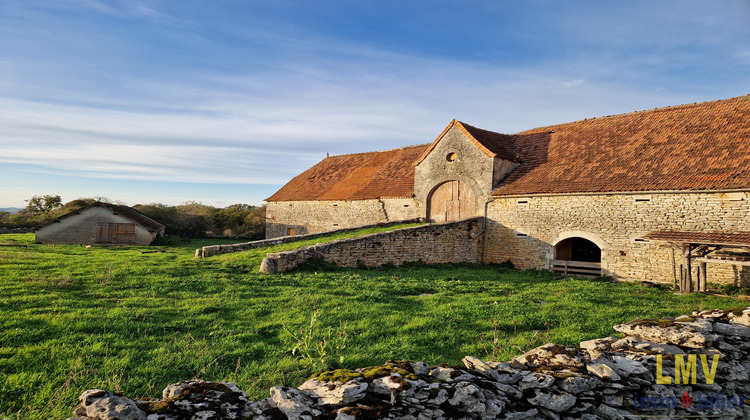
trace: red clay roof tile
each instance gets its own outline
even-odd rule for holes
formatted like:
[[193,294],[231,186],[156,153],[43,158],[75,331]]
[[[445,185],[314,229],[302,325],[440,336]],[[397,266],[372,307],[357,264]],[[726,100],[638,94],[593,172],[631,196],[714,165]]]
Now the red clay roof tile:
[[750,95],[731,99],[657,109],[539,128],[519,133],[513,137],[516,155],[523,163],[492,193],[496,196],[526,194],[674,190],[750,189]]
[[486,154],[522,163],[491,193],[497,196],[512,195],[638,191],[750,189],[750,95],[730,99],[650,110],[586,120],[529,130],[513,135],[506,135],[484,130],[453,120],[433,143],[380,152],[374,152],[328,157],[292,180],[266,201],[341,200],[354,200],[413,196],[414,166],[427,156],[449,129],[456,125]]
[[498,157],[515,162],[517,160],[513,148],[512,140],[513,136],[480,129],[454,119],[430,145],[414,163],[415,166],[422,162],[430,153],[450,129],[455,126],[465,134],[468,139],[487,155],[491,157]]
[[643,238],[656,241],[662,241],[676,243],[706,244],[711,245],[737,245],[741,246],[750,245],[750,232],[736,232],[732,233],[722,232],[688,232],[663,230],[650,233]]
[[385,151],[335,156],[328,157],[311,168],[294,178],[265,201],[353,200],[385,198],[401,198],[412,197],[414,192],[414,161],[428,148],[429,144],[426,144]]

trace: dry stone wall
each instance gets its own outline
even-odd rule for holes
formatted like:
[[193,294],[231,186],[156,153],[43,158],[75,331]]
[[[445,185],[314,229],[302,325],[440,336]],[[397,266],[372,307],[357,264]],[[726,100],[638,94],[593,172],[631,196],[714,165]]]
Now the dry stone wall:
[[160,399],[132,399],[104,390],[90,390],[83,393],[71,419],[83,420],[274,419],[334,419],[338,420],[391,419],[427,420],[432,419],[557,419],[616,420],[667,417],[677,419],[710,418],[733,419],[750,417],[750,308],[740,308],[732,311],[708,310],[673,319],[637,320],[614,327],[624,338],[609,337],[582,342],[579,347],[566,347],[550,343],[536,348],[509,362],[486,362],[472,356],[463,358],[463,367],[442,365],[432,366],[419,362],[387,362],[384,366],[318,373],[297,388],[276,386],[270,389],[270,397],[254,403],[234,383],[191,380],[167,386]]
[[410,198],[383,198],[385,199],[346,201],[299,201],[271,202],[267,203],[266,239],[289,235],[289,229],[294,229],[295,234],[310,234],[374,224],[417,219],[423,216],[423,211],[416,201]]
[[373,267],[387,264],[400,265],[406,262],[440,263],[445,262],[477,262],[480,255],[480,239],[474,237],[481,230],[482,218],[469,218],[461,221],[412,227],[387,232],[377,233],[310,246],[291,251],[267,254],[261,265],[260,271],[264,273],[275,273],[289,271],[309,259],[316,258],[342,267],[355,267],[360,266]]
[[33,229],[29,228],[0,228],[0,234],[20,234],[33,232]]
[[312,239],[338,233],[362,229],[392,226],[405,223],[414,223],[419,222],[419,219],[399,221],[354,227],[332,231],[302,235],[286,236],[269,239],[233,244],[229,244],[205,246],[196,250],[195,254],[196,258],[203,258],[223,254],[244,251],[269,246],[304,240]]
[[[669,245],[641,240],[646,234],[659,230],[750,232],[750,192],[727,193],[672,193],[541,196],[496,198],[488,207],[489,228],[486,233],[486,244],[483,260],[487,262],[502,262],[509,259],[519,268],[548,268],[548,261],[554,258],[554,245],[566,238],[576,236],[592,240],[602,248],[602,265],[604,273],[623,280],[644,280],[670,283],[674,281],[681,259],[680,251],[673,251]],[[715,283],[750,284],[750,267],[737,267],[727,264],[708,263],[708,280]]]

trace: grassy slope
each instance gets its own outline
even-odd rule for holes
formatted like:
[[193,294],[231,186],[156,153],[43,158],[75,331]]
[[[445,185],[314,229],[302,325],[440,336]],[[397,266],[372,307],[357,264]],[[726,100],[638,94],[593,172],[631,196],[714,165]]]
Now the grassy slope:
[[[745,303],[737,300],[699,295],[677,296],[667,291],[637,285],[559,278],[545,272],[509,270],[492,266],[455,265],[364,270],[305,271],[271,276],[256,274],[262,252],[252,251],[198,260],[192,258],[194,249],[207,244],[197,242],[181,247],[164,247],[166,253],[140,254],[137,248],[92,248],[32,245],[33,235],[1,235],[0,241],[30,244],[28,248],[0,248],[0,416],[43,419],[69,417],[80,392],[93,387],[121,391],[130,396],[157,396],[167,384],[195,377],[236,382],[255,399],[265,398],[270,386],[282,384],[297,386],[316,368],[290,354],[296,343],[285,339],[284,326],[295,332],[309,328],[310,316],[319,311],[319,327],[309,339],[316,343],[329,326],[335,337],[347,337],[346,348],[335,350],[332,342],[324,364],[351,368],[380,364],[389,359],[407,359],[458,364],[462,356],[469,354],[486,357],[477,335],[492,332],[492,320],[498,320],[503,340],[514,340],[522,347],[531,330],[549,327],[553,342],[574,345],[585,339],[612,335],[611,325],[640,317],[674,316],[703,308],[731,308]],[[516,321],[520,340],[511,336]],[[515,355],[521,350],[507,346]]]

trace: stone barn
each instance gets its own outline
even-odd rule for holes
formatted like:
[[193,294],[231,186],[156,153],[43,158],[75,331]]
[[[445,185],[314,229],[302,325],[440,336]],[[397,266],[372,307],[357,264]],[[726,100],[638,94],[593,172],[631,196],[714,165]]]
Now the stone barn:
[[691,278],[698,278],[698,288],[705,287],[705,281],[750,284],[750,95],[731,99],[648,110],[532,129],[514,134],[499,134],[453,120],[432,143],[391,150],[329,157],[296,177],[267,200],[267,237],[312,233],[383,222],[418,218],[437,223],[478,216],[485,217],[480,262],[497,263],[509,260],[521,268],[548,269],[570,274],[609,275],[619,279],[678,283],[683,287],[692,287]]
[[81,244],[104,245],[149,245],[157,235],[164,235],[165,226],[149,218],[131,207],[100,202],[96,202],[77,210],[70,212],[36,228],[36,242],[44,244]]

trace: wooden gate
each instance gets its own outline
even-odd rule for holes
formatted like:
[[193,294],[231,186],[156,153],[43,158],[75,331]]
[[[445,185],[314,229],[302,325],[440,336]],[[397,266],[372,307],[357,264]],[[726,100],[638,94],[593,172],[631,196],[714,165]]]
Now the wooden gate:
[[428,206],[427,215],[430,222],[438,223],[457,220],[468,217],[473,216],[475,212],[475,200],[473,192],[465,183],[456,180],[454,181],[448,181],[438,186],[431,194],[428,200]]
[[135,244],[136,235],[135,232],[135,223],[97,223],[96,240],[96,244]]

